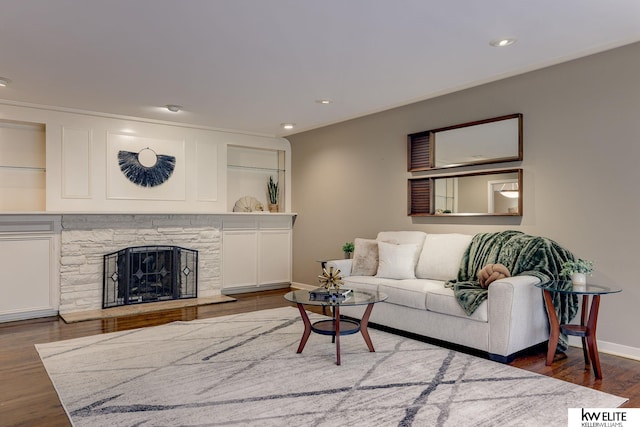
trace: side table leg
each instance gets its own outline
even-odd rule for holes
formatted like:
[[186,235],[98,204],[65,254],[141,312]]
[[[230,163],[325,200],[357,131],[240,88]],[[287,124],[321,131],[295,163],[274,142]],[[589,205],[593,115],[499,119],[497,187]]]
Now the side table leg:
[[370,336],[368,332],[368,321],[374,305],[373,303],[368,305],[360,322],[360,331],[363,337],[365,342],[367,345],[370,352],[375,352]]
[[550,324],[550,336],[548,345],[548,349],[546,362],[546,366],[552,365],[560,335],[560,327],[550,291],[544,290],[545,305],[547,312]]
[[596,339],[597,320],[600,300],[600,295],[593,295],[593,297],[587,325],[587,332],[586,339],[592,363],[595,376],[599,379],[602,379],[602,375]]
[[[587,319],[589,296],[585,294],[586,295],[582,295],[581,321],[581,326],[587,326]],[[586,336],[581,337],[582,344],[583,354],[586,366],[590,364],[590,360],[588,346]]]
[[341,365],[340,348],[340,314],[339,305],[335,305],[335,337],[336,355],[337,365]]
[[297,306],[300,312],[304,325],[304,331],[298,348],[296,353],[300,353],[302,352],[311,333],[311,323],[305,309],[304,308],[303,304],[298,303]]

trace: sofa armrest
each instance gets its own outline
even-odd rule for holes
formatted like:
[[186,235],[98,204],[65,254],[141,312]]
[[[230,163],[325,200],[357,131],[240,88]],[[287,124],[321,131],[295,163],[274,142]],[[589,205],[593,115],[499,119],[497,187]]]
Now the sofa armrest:
[[490,326],[489,339],[489,353],[505,356],[527,348],[549,339],[549,326],[544,304],[542,291],[534,285],[540,282],[538,278],[531,276],[517,276],[497,280],[489,285],[488,306],[488,318]]
[[346,277],[350,276],[351,272],[352,264],[352,259],[340,259],[334,260],[327,261],[326,266],[327,272],[331,266],[336,270],[340,270],[342,277]]

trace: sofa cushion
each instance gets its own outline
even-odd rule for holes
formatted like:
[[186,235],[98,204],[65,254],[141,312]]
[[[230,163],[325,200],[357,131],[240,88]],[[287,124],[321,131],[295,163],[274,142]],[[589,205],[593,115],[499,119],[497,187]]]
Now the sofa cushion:
[[470,244],[473,236],[469,235],[453,233],[447,234],[428,234],[425,239],[416,268],[416,278],[425,278],[446,281],[457,277],[463,255]]
[[373,292],[378,291],[378,286],[383,283],[389,279],[384,279],[373,276],[348,276],[343,279],[344,284],[340,287],[343,288],[367,291],[371,291]]
[[427,310],[427,296],[429,292],[439,289],[444,287],[444,283],[440,281],[427,280],[423,279],[409,279],[405,280],[387,280],[379,284],[378,291],[388,295],[386,302],[423,310]]
[[354,250],[351,274],[355,276],[372,276],[376,274],[378,266],[378,242],[372,239],[354,238]]
[[486,322],[488,321],[488,314],[487,309],[488,305],[488,301],[486,300],[477,308],[471,316],[468,316],[464,310],[460,305],[454,295],[453,289],[444,287],[444,285],[436,289],[430,289],[427,295],[426,302],[426,309],[430,311],[477,321]]
[[417,244],[393,244],[380,241],[378,245],[379,260],[376,277],[392,279],[415,279],[415,255],[417,251]]

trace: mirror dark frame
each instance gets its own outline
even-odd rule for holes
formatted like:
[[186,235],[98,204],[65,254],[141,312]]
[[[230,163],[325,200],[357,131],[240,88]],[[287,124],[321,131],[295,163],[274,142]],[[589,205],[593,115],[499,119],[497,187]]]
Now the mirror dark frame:
[[[408,135],[407,143],[408,171],[412,172],[443,169],[475,165],[489,164],[513,161],[521,161],[523,157],[523,115],[519,113],[461,124],[425,131]],[[513,143],[517,145],[517,154],[512,156],[485,158],[475,161],[470,161],[466,160],[458,162],[441,165],[436,164],[438,148],[438,133],[458,129],[476,127],[506,120],[512,120],[517,118],[517,135],[513,135],[514,139]],[[470,147],[473,146],[474,140],[470,140]],[[479,147],[479,153],[482,147]]]
[[[468,173],[443,175],[408,179],[408,216],[440,216],[444,217],[455,216],[523,216],[523,169],[504,169],[498,170]],[[500,213],[478,212],[444,213],[436,213],[435,206],[435,181],[439,179],[456,178],[511,174],[513,173],[517,174],[518,193],[517,212],[511,213],[504,212]]]

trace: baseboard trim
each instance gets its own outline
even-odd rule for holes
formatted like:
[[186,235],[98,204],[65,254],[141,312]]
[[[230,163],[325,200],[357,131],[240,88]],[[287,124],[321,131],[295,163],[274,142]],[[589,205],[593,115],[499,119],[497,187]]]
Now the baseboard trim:
[[317,284],[316,286],[298,282],[292,282],[290,286],[291,286],[291,288],[295,289],[312,290],[317,288],[318,286]]
[[[598,340],[597,344],[599,352],[634,360],[640,361],[640,348],[632,347],[606,341]],[[569,345],[575,347],[582,348],[582,343],[580,337],[569,336]]]
[[58,315],[58,310],[52,309],[43,309],[39,310],[35,310],[20,312],[6,314],[0,315],[0,323],[10,322],[24,320],[56,316]]

